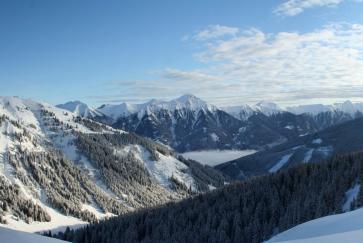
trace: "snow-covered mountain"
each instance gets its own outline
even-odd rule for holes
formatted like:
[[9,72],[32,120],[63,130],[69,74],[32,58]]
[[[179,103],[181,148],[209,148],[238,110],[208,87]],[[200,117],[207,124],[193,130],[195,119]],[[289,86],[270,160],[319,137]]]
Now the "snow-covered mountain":
[[66,103],[57,105],[58,109],[59,108],[73,112],[76,116],[87,118],[90,118],[98,116],[100,116],[104,115],[95,109],[90,108],[88,105],[80,101],[72,101]]
[[247,105],[241,105],[239,106],[235,106],[221,107],[221,109],[238,119],[244,121],[246,120],[255,113],[255,111],[251,106]]
[[353,116],[358,112],[363,112],[363,103],[354,103],[348,100],[347,101],[340,103],[336,103],[329,105],[318,104],[306,105],[301,105],[297,106],[287,107],[286,110],[295,114],[299,114],[306,113],[314,115],[325,112],[341,112],[346,113]]
[[[166,144],[180,152],[210,149],[259,149],[281,143],[287,140],[291,133],[306,133],[306,130],[290,129],[284,128],[276,129],[275,125],[280,123],[269,122],[270,118],[261,113],[252,116],[246,121],[240,120],[222,110],[216,109],[200,109],[199,111],[182,108],[175,110],[162,109],[154,112],[148,112],[141,116],[137,113],[125,117],[121,117],[112,125],[112,127],[134,132],[138,134]],[[281,129],[286,131],[281,133]]]
[[172,112],[176,110],[190,110],[196,112],[203,110],[207,110],[212,111],[216,109],[216,106],[211,105],[195,96],[190,94],[186,94],[178,98],[169,101],[165,101],[153,99],[145,103],[139,104],[134,104],[124,103],[117,105],[103,105],[97,109],[103,113],[116,120],[121,117],[125,117],[137,113],[138,117],[142,117],[146,114],[149,114],[157,112],[161,110],[171,111]]
[[306,135],[353,119],[362,115],[363,105],[359,103],[344,102],[331,105],[312,105],[283,108],[272,102],[264,101],[251,105],[234,106],[218,108],[193,95],[188,94],[169,101],[163,101],[154,99],[142,104],[123,103],[118,105],[103,105],[97,109],[93,109],[80,102],[71,102],[58,106],[73,112],[76,116],[87,117],[99,122],[144,136],[168,145],[179,152],[208,149],[261,149],[277,145],[302,135]]
[[219,108],[221,109],[232,115],[238,119],[242,120],[246,120],[254,114],[259,113],[269,116],[280,112],[284,112],[285,110],[279,107],[276,103],[265,101],[261,101],[254,105],[250,105],[244,104],[246,105],[232,106],[227,106]]
[[166,144],[180,152],[207,149],[243,149],[247,148],[258,149],[275,145],[285,141],[293,136],[315,131],[314,125],[305,116],[299,115],[295,115],[282,111],[276,104],[269,102],[261,102],[252,107],[246,105],[241,111],[241,107],[232,107],[228,110],[222,110],[192,95],[185,95],[167,102],[163,101],[155,100],[142,104],[137,104],[103,105],[97,110],[115,119],[112,127],[134,132],[138,134]]
[[260,112],[268,116],[278,113],[283,112],[288,112],[299,115],[300,114],[307,114],[315,116],[321,113],[325,113],[329,112],[336,113],[342,113],[347,114],[353,117],[355,116],[357,112],[363,112],[363,103],[354,103],[348,100],[341,103],[336,103],[329,105],[319,104],[299,105],[295,106],[291,106],[284,108],[279,107],[276,103],[264,101],[262,101],[254,105],[246,105],[248,104],[237,106],[228,106],[219,108],[225,111],[239,119],[245,120],[249,117],[256,113]]
[[142,207],[148,207],[190,196],[223,185],[226,180],[222,175],[213,169],[179,157],[172,151],[163,145],[142,137],[116,129],[81,117],[76,113],[36,101],[14,97],[0,97],[0,186],[0,223],[6,223],[11,227],[32,232],[61,227],[65,225],[79,225],[102,218],[120,214]]

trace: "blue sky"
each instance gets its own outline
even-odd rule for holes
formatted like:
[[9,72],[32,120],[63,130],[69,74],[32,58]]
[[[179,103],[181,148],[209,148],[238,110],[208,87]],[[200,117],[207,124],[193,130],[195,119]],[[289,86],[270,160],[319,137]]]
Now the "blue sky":
[[184,1],[137,1],[17,0],[1,0],[0,5],[0,73],[1,95],[16,95],[45,101],[55,104],[71,100],[81,100],[95,106],[105,103],[118,103],[124,101],[139,102],[154,98],[168,99],[187,93],[192,93],[212,103],[219,105],[254,103],[260,100],[272,100],[282,104],[292,104],[318,102],[332,102],[346,99],[359,100],[363,90],[363,57],[362,53],[363,33],[363,2],[356,0],[286,0],[232,1],[226,0]]

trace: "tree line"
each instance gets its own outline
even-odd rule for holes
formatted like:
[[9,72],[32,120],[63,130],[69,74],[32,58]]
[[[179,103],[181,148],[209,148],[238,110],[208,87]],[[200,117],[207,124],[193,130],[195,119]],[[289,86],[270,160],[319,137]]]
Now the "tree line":
[[[346,200],[344,192],[363,180],[363,153],[354,153],[342,156],[337,156],[325,162],[299,165],[295,167],[273,174],[252,178],[246,181],[235,183],[208,193],[189,198],[179,202],[175,202],[149,209],[142,209],[135,212],[89,225],[81,229],[67,231],[56,236],[59,238],[79,243],[108,242],[249,242],[261,242],[280,232],[302,223],[319,217],[342,212],[342,206]],[[363,205],[363,194],[360,190],[358,197],[351,204],[352,209]]]

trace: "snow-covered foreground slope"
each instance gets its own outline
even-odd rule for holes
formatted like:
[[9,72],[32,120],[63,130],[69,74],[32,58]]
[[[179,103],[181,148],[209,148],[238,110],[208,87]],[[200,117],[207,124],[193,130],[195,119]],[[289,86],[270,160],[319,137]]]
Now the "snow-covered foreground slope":
[[32,232],[47,230],[60,230],[67,226],[77,227],[88,222],[129,212],[137,208],[154,206],[172,200],[176,200],[208,190],[209,186],[217,187],[224,184],[224,177],[211,168],[206,168],[195,163],[176,158],[176,154],[164,146],[147,139],[86,119],[80,118],[80,108],[74,113],[43,103],[16,97],[0,97],[0,224],[6,223],[6,227]]
[[0,226],[0,242],[9,243],[61,243],[65,243],[65,241],[58,240],[53,238],[45,237],[40,235],[28,233],[23,232],[4,228]]
[[188,158],[210,166],[215,166],[219,164],[239,158],[252,154],[256,152],[255,150],[206,150],[204,151],[196,151],[188,152],[181,154],[186,158]]
[[279,242],[289,242],[298,243],[302,242],[307,243],[320,243],[324,242],[335,243],[357,243],[362,242],[363,236],[363,208],[361,208],[356,210],[349,212],[341,214],[324,217],[304,223],[284,232],[277,235],[268,241],[268,243]]

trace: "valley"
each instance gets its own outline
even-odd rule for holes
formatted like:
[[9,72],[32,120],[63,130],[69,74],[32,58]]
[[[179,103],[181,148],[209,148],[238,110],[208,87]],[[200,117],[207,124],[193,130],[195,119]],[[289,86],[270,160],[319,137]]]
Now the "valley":
[[184,157],[190,159],[195,160],[203,164],[211,166],[215,166],[223,163],[226,162],[249,155],[250,155],[256,152],[258,152],[254,150],[207,150],[203,151],[198,151],[186,152],[181,155]]
[[363,0],[259,0],[137,1],[127,0],[93,1],[1,0],[0,8],[0,243],[288,243],[363,243]]

